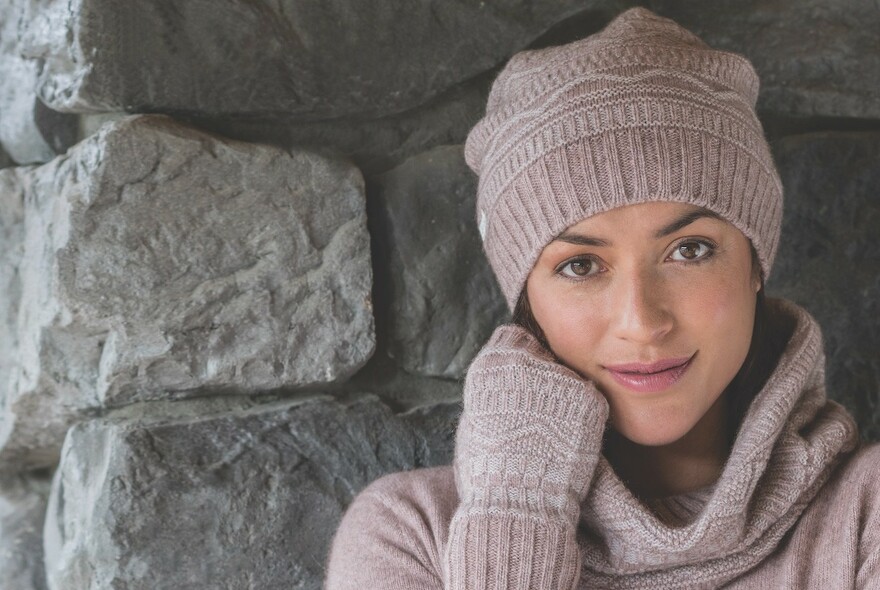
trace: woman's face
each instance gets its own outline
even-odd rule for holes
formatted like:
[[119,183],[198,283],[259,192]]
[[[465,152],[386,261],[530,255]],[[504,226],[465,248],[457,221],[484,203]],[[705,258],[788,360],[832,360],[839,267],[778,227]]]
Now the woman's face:
[[[544,248],[525,285],[531,309],[553,352],[568,366],[595,383],[609,401],[611,426],[628,439],[642,445],[669,445],[688,433],[712,407],[743,364],[750,345],[760,277],[752,265],[749,241],[735,226],[704,209],[685,203],[655,202],[622,207],[589,217],[570,227]],[[630,363],[648,364],[662,361],[686,366],[657,372],[655,367],[619,367]]]

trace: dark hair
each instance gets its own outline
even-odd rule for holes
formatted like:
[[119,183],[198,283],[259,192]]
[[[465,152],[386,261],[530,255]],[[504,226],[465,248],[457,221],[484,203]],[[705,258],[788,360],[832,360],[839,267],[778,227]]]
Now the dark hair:
[[[753,272],[760,273],[760,287],[756,296],[756,308],[752,336],[748,353],[740,369],[728,385],[723,394],[726,398],[729,426],[728,431],[731,435],[730,444],[735,437],[744,416],[756,394],[760,391],[773,371],[794,329],[794,321],[782,314],[775,314],[766,300],[763,272],[755,248],[750,243]],[[543,331],[532,313],[525,288],[521,292],[512,317],[512,321],[528,329],[548,351],[552,352]]]

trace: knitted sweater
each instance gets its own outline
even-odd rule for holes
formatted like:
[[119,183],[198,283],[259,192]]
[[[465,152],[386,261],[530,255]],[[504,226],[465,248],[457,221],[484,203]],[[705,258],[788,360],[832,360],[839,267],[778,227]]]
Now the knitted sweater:
[[777,313],[790,314],[796,325],[777,366],[750,406],[722,472],[713,486],[664,499],[641,501],[622,483],[600,451],[608,406],[593,384],[555,362],[526,331],[509,323],[498,328],[467,370],[453,465],[387,475],[370,484],[349,506],[335,535],[327,563],[326,589],[424,590],[429,589],[720,588],[880,588],[880,445],[860,446],[853,418],[825,394],[825,362],[820,327],[806,310],[787,300],[768,299]]

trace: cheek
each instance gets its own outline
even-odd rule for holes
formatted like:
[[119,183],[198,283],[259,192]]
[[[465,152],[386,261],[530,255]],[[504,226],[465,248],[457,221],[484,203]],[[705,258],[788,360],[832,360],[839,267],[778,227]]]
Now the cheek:
[[721,273],[698,282],[690,289],[692,301],[701,313],[680,314],[680,317],[687,318],[700,324],[701,331],[706,334],[719,333],[726,339],[746,335],[750,337],[756,296],[752,288],[750,278],[745,278],[745,272],[739,273]]
[[579,309],[565,315],[566,319],[554,327],[553,334],[548,336],[548,340],[562,359],[576,360],[583,364],[596,348],[596,344],[600,341],[606,321],[601,315],[592,310]]
[[733,273],[722,276],[718,275],[695,285],[692,293],[699,313],[682,313],[683,307],[679,312],[680,321],[688,323],[683,328],[690,340],[700,351],[702,358],[699,371],[694,377],[702,382],[704,402],[709,403],[725,389],[741,367],[748,353],[751,342],[755,311],[756,297],[749,279]]
[[568,366],[586,377],[594,355],[598,348],[608,323],[607,306],[598,304],[595,296],[589,299],[576,294],[572,296],[557,296],[551,299],[539,300],[532,306],[533,314],[540,325],[549,344],[555,354]]

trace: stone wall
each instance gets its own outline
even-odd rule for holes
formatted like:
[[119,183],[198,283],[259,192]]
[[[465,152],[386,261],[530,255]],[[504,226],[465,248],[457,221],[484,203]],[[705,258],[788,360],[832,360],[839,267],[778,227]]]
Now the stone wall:
[[746,54],[761,75],[759,110],[786,187],[781,249],[767,291],[799,302],[815,315],[826,333],[829,391],[856,415],[866,439],[880,441],[880,36],[880,7],[860,0],[702,3],[695,0],[567,0],[447,3],[425,0],[191,0],[6,0],[0,11],[0,590],[320,588],[329,541],[348,502],[369,482],[386,473],[450,462],[464,371],[495,326],[510,319],[481,249],[473,214],[475,178],[463,161],[463,139],[482,114],[492,77],[515,51],[567,42],[597,31],[623,9],[640,4],[682,23],[714,46]]

